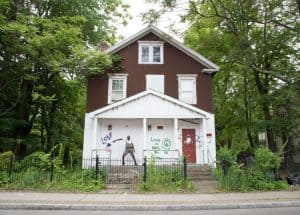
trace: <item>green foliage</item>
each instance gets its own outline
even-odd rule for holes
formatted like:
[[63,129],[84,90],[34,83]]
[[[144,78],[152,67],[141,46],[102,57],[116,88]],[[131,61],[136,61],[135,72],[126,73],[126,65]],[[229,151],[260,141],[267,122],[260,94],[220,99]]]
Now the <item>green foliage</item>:
[[5,187],[9,182],[9,178],[8,173],[4,171],[0,171],[0,188],[3,187]]
[[44,152],[34,152],[26,157],[22,162],[21,160],[22,168],[26,169],[30,167],[34,167],[37,168],[37,171],[43,171],[50,170],[51,165],[51,161],[50,154],[48,154]]
[[192,183],[189,181],[184,181],[183,178],[182,166],[179,167],[175,165],[176,166],[164,166],[156,165],[155,163],[155,159],[151,158],[147,167],[147,177],[146,182],[141,182],[139,185],[139,190],[149,192],[190,192],[194,190]]
[[270,151],[267,147],[261,146],[255,152],[255,165],[257,170],[263,173],[270,172],[274,170],[278,170],[279,169],[282,158],[280,157],[276,154]]
[[226,161],[228,164],[233,165],[236,161],[236,156],[232,150],[228,149],[228,147],[226,146],[222,147],[217,151],[217,159],[220,161]]
[[[244,192],[254,190],[285,190],[288,186],[286,181],[276,181],[274,171],[277,171],[279,169],[281,158],[277,155],[265,147],[259,147],[255,152],[255,157],[254,164],[248,167],[244,167],[243,165],[238,165],[234,159],[232,163],[232,153],[228,152],[228,149],[221,151],[227,151],[222,153],[227,156],[222,156],[222,159],[230,158],[230,165],[228,168],[227,174],[224,173],[222,167],[218,165],[215,170],[214,174],[217,180],[217,185],[218,189],[228,191],[235,191]],[[217,159],[220,159],[219,155]]]
[[120,0],[87,1],[81,0],[62,1],[58,0],[48,1],[30,1],[0,1],[0,45],[1,49],[0,62],[0,151],[14,151],[17,160],[22,159],[27,155],[37,151],[43,151],[47,153],[58,145],[64,145],[64,161],[72,165],[80,156],[81,152],[83,120],[85,111],[86,89],[86,78],[101,73],[106,69],[111,69],[115,61],[109,55],[99,52],[97,46],[104,41],[113,44],[116,38],[115,34],[116,24],[121,22],[125,23],[129,17],[126,11],[128,7]]
[[[95,179],[95,168],[86,169],[82,169],[79,167],[70,167],[66,168],[60,164],[62,162],[53,161],[59,163],[59,165],[54,165],[54,169],[51,169],[49,157],[49,155],[41,152],[37,153],[34,153],[27,157],[24,161],[14,163],[11,175],[8,173],[7,169],[0,171],[0,188],[3,189],[31,190],[54,191],[59,191],[63,190],[68,191],[99,191],[105,187],[104,180],[104,173],[100,171],[100,176],[98,180]],[[51,177],[51,170],[53,173]]]
[[[293,0],[271,0],[267,1],[251,0],[234,0],[210,1],[195,0],[187,2],[187,13],[181,13],[183,20],[188,23],[189,28],[184,34],[184,41],[186,45],[200,53],[220,66],[220,71],[214,75],[214,99],[215,105],[217,142],[220,147],[226,145],[236,153],[242,151],[254,151],[261,143],[258,138],[260,133],[267,133],[268,146],[274,152],[278,152],[277,146],[289,140],[284,150],[285,162],[292,161],[293,152],[297,151],[294,147],[297,143],[294,137],[298,136],[300,124],[299,120],[299,97],[300,75],[298,63],[299,55],[299,4]],[[150,23],[154,23],[167,12],[175,8],[175,12],[185,6],[180,0],[148,0],[152,3],[156,3],[156,10],[151,10],[143,17]]]
[[6,171],[9,167],[10,163],[13,162],[15,157],[14,156],[13,152],[9,151],[7,152],[1,153],[0,156],[0,171]]

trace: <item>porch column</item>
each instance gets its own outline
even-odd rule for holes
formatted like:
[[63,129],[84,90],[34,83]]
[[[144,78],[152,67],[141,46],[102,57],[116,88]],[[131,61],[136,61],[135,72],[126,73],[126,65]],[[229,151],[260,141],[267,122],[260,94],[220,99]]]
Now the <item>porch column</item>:
[[93,147],[92,150],[93,150],[97,148],[97,138],[98,124],[98,118],[94,118],[93,127],[93,145],[92,143]]
[[181,154],[181,149],[178,139],[178,118],[174,118],[174,145],[179,152],[179,157]]
[[203,157],[203,164],[204,164],[208,163],[207,146],[207,139],[206,132],[207,134],[206,118],[203,118],[202,122],[203,132],[203,153],[202,151]]
[[147,119],[145,118],[143,118],[143,158],[141,159],[143,159],[145,155],[144,154],[144,150],[145,150],[147,146],[146,143],[146,133],[147,129],[146,131],[147,127]]

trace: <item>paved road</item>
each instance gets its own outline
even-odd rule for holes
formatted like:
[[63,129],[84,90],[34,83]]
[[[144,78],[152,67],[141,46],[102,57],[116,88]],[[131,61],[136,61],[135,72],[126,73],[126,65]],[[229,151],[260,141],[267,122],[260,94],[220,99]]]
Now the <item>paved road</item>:
[[61,211],[53,210],[49,211],[43,210],[0,210],[0,215],[58,215],[122,215],[152,215],[152,214],[156,215],[160,214],[167,215],[255,215],[283,215],[281,214],[290,215],[299,215],[300,207],[287,207],[283,208],[273,208],[251,209],[244,209],[222,210],[206,210],[196,211],[198,210],[192,211],[153,211],[155,212],[147,211],[90,211]]

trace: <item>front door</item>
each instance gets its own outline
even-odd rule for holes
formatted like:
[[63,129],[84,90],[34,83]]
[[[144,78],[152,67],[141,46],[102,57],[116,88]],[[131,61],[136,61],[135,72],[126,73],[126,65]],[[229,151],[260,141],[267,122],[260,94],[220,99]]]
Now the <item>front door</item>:
[[182,129],[182,143],[183,155],[186,156],[187,162],[190,163],[196,163],[196,148],[195,133],[195,129]]

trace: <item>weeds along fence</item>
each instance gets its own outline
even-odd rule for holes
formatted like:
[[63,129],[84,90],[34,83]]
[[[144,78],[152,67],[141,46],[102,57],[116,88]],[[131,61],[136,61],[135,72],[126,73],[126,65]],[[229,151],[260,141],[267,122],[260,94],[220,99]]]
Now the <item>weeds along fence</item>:
[[49,190],[53,189],[64,190],[76,190],[95,191],[108,186],[126,185],[129,189],[139,184],[157,184],[176,183],[186,179],[186,159],[159,159],[145,158],[142,160],[137,160],[138,165],[135,165],[133,161],[127,160],[124,166],[121,160],[114,160],[106,158],[101,158],[97,156],[95,159],[86,159],[71,166],[65,165],[60,161],[55,159],[48,161],[43,161],[39,160],[33,161],[15,161],[12,159],[0,165],[0,187],[4,187],[20,189],[38,189]]

